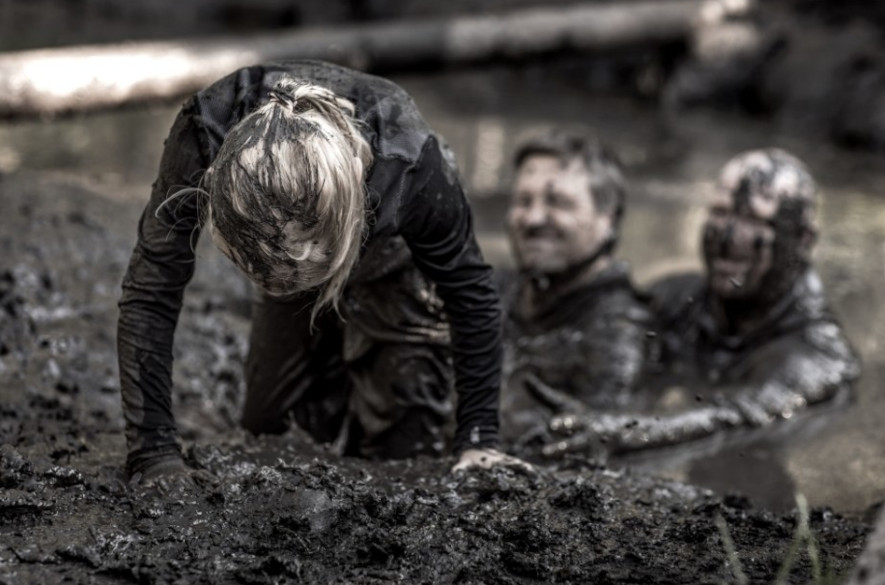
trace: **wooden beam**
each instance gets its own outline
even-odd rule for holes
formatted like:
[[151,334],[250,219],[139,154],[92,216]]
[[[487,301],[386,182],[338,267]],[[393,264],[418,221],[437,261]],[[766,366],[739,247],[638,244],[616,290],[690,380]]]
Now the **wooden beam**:
[[390,71],[469,64],[502,59],[516,60],[557,51],[597,51],[645,43],[661,43],[688,37],[700,4],[699,0],[651,0],[589,4],[570,7],[525,9],[500,15],[468,16],[442,19],[406,20],[297,30],[244,37],[229,37],[195,40],[161,41],[46,49],[0,54],[0,118],[56,115],[69,112],[96,110],[149,101],[169,101],[197,90],[237,68],[262,62],[298,58],[327,60],[367,71]]

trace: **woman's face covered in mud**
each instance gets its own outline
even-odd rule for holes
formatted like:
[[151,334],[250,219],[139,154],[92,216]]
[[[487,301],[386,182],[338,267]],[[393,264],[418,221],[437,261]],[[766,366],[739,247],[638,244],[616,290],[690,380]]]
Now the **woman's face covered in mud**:
[[507,228],[513,250],[520,269],[546,274],[559,273],[595,255],[612,236],[612,215],[598,210],[591,193],[589,172],[582,161],[576,157],[565,163],[554,155],[536,154],[527,157],[518,168],[507,220]]
[[784,293],[809,262],[815,233],[812,221],[814,186],[812,179],[798,160],[782,151],[764,150],[740,155],[728,163],[723,170],[709,209],[703,232],[703,250],[709,283],[714,293],[725,299],[751,299]]

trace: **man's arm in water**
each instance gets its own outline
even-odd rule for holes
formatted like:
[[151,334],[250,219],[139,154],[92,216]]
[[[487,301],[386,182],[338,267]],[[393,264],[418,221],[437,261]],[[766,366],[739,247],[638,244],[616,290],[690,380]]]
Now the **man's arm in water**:
[[828,400],[847,390],[859,373],[859,363],[838,326],[830,322],[821,322],[812,325],[767,347],[753,358],[746,382],[726,385],[711,393],[714,398],[707,404],[679,412],[659,415],[588,413],[555,416],[550,426],[556,439],[544,447],[544,454],[550,457],[601,449],[610,453],[616,453],[668,446],[706,437],[735,427],[760,427],[788,418],[810,405]]

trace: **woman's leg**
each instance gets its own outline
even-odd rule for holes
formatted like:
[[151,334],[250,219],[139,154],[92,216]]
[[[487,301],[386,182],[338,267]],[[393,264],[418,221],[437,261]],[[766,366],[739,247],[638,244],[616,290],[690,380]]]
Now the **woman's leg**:
[[454,375],[451,357],[450,335],[442,304],[429,282],[412,263],[410,252],[401,238],[393,238],[367,251],[345,295],[344,354],[352,384],[348,452],[374,458],[400,458],[423,454],[442,454],[453,431],[453,414]]
[[355,453],[370,458],[402,458],[425,454],[439,456],[445,452],[453,429],[452,411],[453,371],[449,346],[417,343],[379,343],[358,361],[348,365],[354,389],[350,397],[350,408],[356,428],[352,430],[350,446]]
[[313,299],[312,295],[300,295],[295,300],[280,301],[258,293],[253,308],[250,347],[245,369],[246,395],[242,418],[243,427],[256,434],[284,432],[291,420],[321,443],[336,440],[345,416],[350,385],[341,355],[341,333],[337,315],[329,311],[319,317],[311,331],[310,316]]

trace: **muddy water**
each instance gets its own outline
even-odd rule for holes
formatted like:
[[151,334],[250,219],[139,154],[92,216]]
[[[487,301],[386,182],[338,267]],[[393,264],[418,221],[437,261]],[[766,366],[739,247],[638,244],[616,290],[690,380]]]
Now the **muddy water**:
[[[885,311],[879,297],[885,286],[885,167],[868,155],[835,151],[820,140],[780,133],[768,124],[719,116],[686,115],[677,121],[661,121],[653,106],[587,92],[583,80],[553,80],[540,70],[517,73],[499,70],[396,79],[413,94],[431,124],[449,140],[462,165],[462,172],[473,194],[482,243],[489,259],[500,266],[510,263],[501,223],[512,146],[525,134],[550,123],[580,123],[594,128],[619,150],[631,171],[633,189],[623,232],[621,255],[632,263],[640,285],[675,270],[695,269],[700,265],[697,245],[704,200],[719,167],[737,151],[771,145],[786,147],[807,161],[822,185],[821,234],[816,258],[832,304],[864,360],[864,372],[853,403],[792,422],[771,433],[749,433],[613,463],[648,470],[668,478],[705,485],[721,493],[739,490],[759,504],[777,509],[791,507],[793,491],[804,493],[812,506],[827,505],[842,511],[860,511],[885,497],[885,460],[880,447],[885,441],[885,400],[879,392],[885,369],[879,341],[885,328]],[[32,122],[0,126],[0,173],[61,180],[81,186],[114,209],[111,231],[121,250],[95,261],[113,262],[119,271],[131,245],[139,202],[145,199],[175,108],[160,108],[146,111],[110,113],[52,123]],[[204,404],[205,416],[194,408],[181,422],[185,429],[221,428],[235,417],[238,388],[220,386],[217,400]],[[225,283],[235,297],[246,298],[247,287],[233,275]],[[97,303],[111,303],[114,289],[97,292]],[[204,249],[202,265],[218,261],[210,249]],[[233,340],[227,350],[237,356],[244,350]],[[223,356],[214,358],[218,369],[229,367]],[[107,388],[114,388],[114,372],[107,372]],[[194,389],[193,400],[206,400],[204,392]],[[209,359],[193,359],[195,370]],[[109,390],[104,399],[111,404],[116,396]],[[193,386],[197,377],[181,374]],[[0,222],[17,221],[4,214]]]

